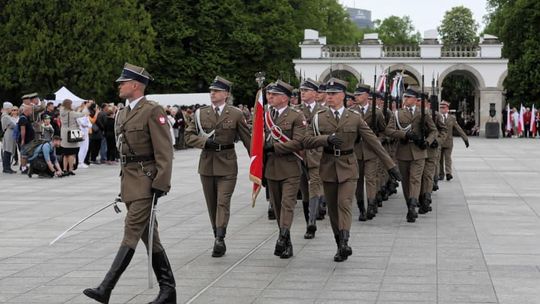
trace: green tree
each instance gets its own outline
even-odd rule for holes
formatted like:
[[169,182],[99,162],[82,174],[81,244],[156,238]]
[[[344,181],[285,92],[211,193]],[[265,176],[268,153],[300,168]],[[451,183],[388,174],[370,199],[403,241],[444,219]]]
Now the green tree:
[[133,0],[109,1],[105,0],[85,1],[58,1],[14,0],[8,1],[0,14],[2,22],[0,29],[0,54],[0,87],[4,90],[9,90],[18,96],[23,92],[36,91],[45,94],[53,92],[61,86],[65,85],[81,96],[102,101],[116,97],[114,82],[125,62],[146,66],[148,57],[154,53],[153,41],[155,34],[150,25],[150,16]]
[[418,44],[421,40],[421,36],[419,32],[414,30],[415,28],[409,16],[400,17],[396,16],[391,16],[383,20],[374,20],[375,27],[375,31],[379,33],[379,39],[386,45],[405,45]]
[[446,12],[440,26],[438,27],[438,31],[442,38],[442,40],[445,45],[464,44],[474,44],[477,40],[477,35],[478,25],[474,19],[471,10],[463,6],[457,6]]

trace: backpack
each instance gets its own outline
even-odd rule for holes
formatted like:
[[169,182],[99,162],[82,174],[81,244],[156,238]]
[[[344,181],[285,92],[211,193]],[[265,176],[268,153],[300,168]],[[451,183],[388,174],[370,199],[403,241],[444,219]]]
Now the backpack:
[[34,139],[29,143],[22,147],[21,154],[24,155],[28,156],[30,158],[32,157],[36,149],[48,142],[48,141],[40,139]]

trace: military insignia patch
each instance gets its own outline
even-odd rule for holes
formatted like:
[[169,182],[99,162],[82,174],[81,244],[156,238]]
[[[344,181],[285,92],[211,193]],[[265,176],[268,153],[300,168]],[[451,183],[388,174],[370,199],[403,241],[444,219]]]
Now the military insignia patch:
[[161,125],[165,125],[166,121],[166,118],[164,116],[160,116],[158,117],[158,121]]

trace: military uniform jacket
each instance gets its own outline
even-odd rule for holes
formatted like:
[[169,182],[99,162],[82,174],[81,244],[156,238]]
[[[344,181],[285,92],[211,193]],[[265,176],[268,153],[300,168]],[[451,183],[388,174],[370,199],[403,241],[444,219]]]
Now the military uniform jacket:
[[[309,169],[319,168],[322,155],[323,147],[319,147],[314,149],[305,149],[305,155],[304,160],[307,165]],[[318,103],[314,101],[314,108],[311,110],[308,109],[306,104],[302,103],[303,104],[297,106],[296,109],[301,110],[306,120],[307,124],[311,124],[311,122],[315,114],[319,111],[326,108]]]
[[[251,137],[250,132],[243,114],[240,109],[226,104],[217,120],[212,106],[208,106],[198,109],[200,116],[200,123],[205,133],[209,133],[215,130],[213,138],[216,143],[223,145],[228,145],[233,144],[239,138],[243,143],[249,154]],[[190,146],[197,148],[203,149],[200,155],[198,171],[199,175],[212,176],[218,176],[237,175],[238,170],[237,161],[237,156],[234,148],[218,151],[204,149],[207,137],[199,134],[196,121],[196,115],[194,114],[185,132],[185,142]]]
[[301,176],[301,164],[299,159],[292,153],[299,152],[303,149],[302,144],[306,131],[306,122],[302,112],[291,107],[287,107],[278,117],[273,123],[280,128],[285,135],[291,139],[288,143],[280,143],[269,137],[270,131],[265,125],[265,136],[266,140],[274,141],[274,151],[267,154],[264,170],[264,175],[267,179],[274,180],[283,180],[287,178]]
[[[364,143],[361,138],[355,146],[355,152],[357,159],[362,160],[370,160],[378,157],[378,156],[371,146]],[[376,115],[377,121],[376,130],[373,130],[376,136],[380,137],[386,128],[386,125],[382,111],[376,108]],[[371,129],[373,122],[372,115],[372,109],[370,105],[365,113],[362,118]],[[360,108],[360,106],[356,105],[350,109],[352,109],[358,112],[362,115]]]
[[[417,106],[413,115],[407,108],[403,109],[399,109],[395,115],[396,125],[387,127],[387,134],[395,138],[400,139],[399,142],[396,153],[396,159],[405,161],[416,160],[424,158],[427,158],[427,151],[420,148],[406,137],[406,128],[410,125],[412,131],[419,136],[421,135],[421,110],[419,106]],[[431,144],[438,134],[437,129],[431,117],[426,110],[425,117],[425,124],[424,128],[426,141]]]
[[129,111],[127,106],[118,113],[115,123],[115,132],[119,145],[121,157],[125,156],[150,157],[155,159],[141,162],[131,162],[121,166],[121,194],[123,201],[129,202],[152,197],[151,189],[153,188],[168,192],[171,186],[173,150],[169,124],[164,109],[156,103],[143,98],[136,104],[135,108]]
[[[312,123],[308,128],[304,142],[305,148],[325,147],[329,147],[328,137],[334,133],[344,141],[339,150],[346,151],[353,150],[357,142],[360,138],[366,144],[370,146],[381,159],[387,168],[393,168],[395,165],[384,149],[375,135],[366,123],[361,117],[360,113],[350,109],[345,109],[338,123],[335,119],[331,109],[326,109],[318,112],[318,129],[321,135],[315,134],[316,131]],[[358,170],[356,153],[338,156],[327,153],[323,153],[320,165],[320,177],[323,182],[336,182],[341,183],[353,179],[358,179],[359,175]]]
[[[445,139],[442,143],[442,147],[445,148],[452,148],[453,146],[453,137],[454,133],[457,133],[463,140],[467,140],[468,138],[464,131],[463,130],[459,125],[455,117],[449,113],[447,115],[446,125],[447,135]],[[441,118],[444,123],[444,119],[442,116]]]
[[[436,139],[439,145],[439,147],[435,148],[428,147],[428,157],[430,158],[437,157],[439,153],[439,148],[443,142],[446,140],[447,132],[446,126],[443,121],[443,116],[439,113],[438,112],[434,115],[431,114],[431,111],[429,111],[429,115],[435,118],[434,122],[437,128],[438,133]],[[427,109],[426,112],[428,112]]]

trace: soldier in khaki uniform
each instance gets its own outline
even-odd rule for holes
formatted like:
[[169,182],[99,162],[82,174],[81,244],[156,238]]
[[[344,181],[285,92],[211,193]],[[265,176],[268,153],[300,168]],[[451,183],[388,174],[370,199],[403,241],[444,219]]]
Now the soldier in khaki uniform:
[[[264,175],[266,179],[272,205],[275,212],[280,232],[275,248],[274,255],[286,259],[293,256],[293,249],[290,236],[290,230],[293,219],[293,213],[299,188],[301,174],[301,160],[293,153],[299,153],[302,149],[302,142],[305,136],[306,122],[304,116],[300,111],[288,106],[293,87],[279,79],[275,84],[268,89],[269,97],[268,101],[271,119],[265,128],[265,136],[266,140],[264,150],[266,157]],[[284,135],[289,139],[283,139]]]
[[[437,135],[437,130],[430,115],[424,114],[424,124],[422,127],[421,108],[416,106],[416,102],[419,95],[418,91],[408,88],[403,95],[404,100],[402,109],[397,110],[395,114],[397,129],[388,131],[391,136],[399,139],[396,155],[399,165],[399,169],[403,177],[402,187],[408,210],[406,218],[408,222],[414,222],[418,216],[416,209],[420,192],[422,176],[427,155],[427,147],[433,142]],[[423,129],[425,137],[421,136]]]
[[[316,100],[319,105],[323,107],[327,107],[326,102],[327,97],[326,90],[326,83],[321,83],[318,88]],[[319,214],[317,218],[317,220],[322,220],[324,219],[327,212],[327,203],[324,194],[320,197],[319,206]]]
[[[355,154],[358,160],[359,176],[356,189],[356,199],[360,212],[359,221],[371,220],[377,212],[377,204],[376,197],[378,189],[378,168],[379,156],[370,145],[365,144],[361,138],[355,146]],[[355,90],[355,105],[352,109],[356,110],[374,133],[377,136],[385,130],[386,126],[382,112],[376,109],[374,118],[372,111],[372,104],[370,104],[369,96],[372,88],[369,85],[359,84]],[[367,213],[364,202],[364,181],[365,181],[368,206]]]
[[153,244],[148,244],[148,229],[154,195],[157,198],[166,194],[170,189],[173,154],[172,141],[166,114],[163,108],[155,102],[148,101],[143,94],[152,77],[144,68],[126,63],[120,77],[115,81],[119,83],[119,97],[128,100],[129,104],[118,115],[115,124],[116,135],[120,146],[121,162],[121,197],[127,208],[127,214],[125,219],[124,236],[119,250],[110,269],[101,284],[96,288],[90,288],[83,291],[85,295],[102,303],[108,303],[111,292],[121,275],[127,267],[133,256],[139,240],[142,239],[146,247],[152,246],[152,265],[160,287],[159,295],[152,303],[176,303],[175,281],[170,264],[160,241],[156,221],[153,233]]
[[[431,206],[432,200],[432,194],[434,182],[434,178],[436,174],[440,153],[440,148],[439,143],[443,142],[446,136],[446,127],[443,122],[442,116],[434,109],[432,109],[431,104],[426,100],[425,104],[426,106],[426,113],[431,116],[437,128],[437,137],[427,149],[427,156],[423,173],[421,191],[419,199],[419,207],[418,214],[424,214],[432,210]],[[417,106],[421,106],[421,101],[417,102]],[[427,99],[427,96],[422,97]]]
[[468,138],[464,131],[459,125],[455,117],[449,114],[449,103],[445,101],[442,101],[440,107],[440,111],[443,117],[443,123],[446,125],[447,133],[446,139],[441,143],[441,153],[439,171],[439,179],[443,180],[446,171],[446,180],[449,181],[453,178],[452,173],[452,158],[451,158],[453,147],[453,136],[455,131],[462,138],[467,149],[469,147],[469,143]]
[[203,107],[197,110],[185,133],[185,140],[187,144],[193,147],[202,149],[198,171],[200,175],[202,186],[215,239],[212,257],[222,257],[226,251],[226,246],[224,240],[230,214],[230,201],[236,184],[238,168],[234,142],[236,138],[240,138],[248,152],[251,140],[249,128],[241,110],[226,104],[231,88],[231,84],[227,79],[217,76],[209,88],[212,105]]
[[[302,192],[304,213],[307,225],[307,229],[304,238],[309,239],[314,238],[317,229],[316,222],[319,212],[319,205],[323,194],[322,185],[319,174],[319,167],[322,154],[322,147],[305,150],[305,156],[304,161],[308,170],[302,174],[300,187]],[[300,88],[302,104],[297,107],[303,114],[308,124],[310,123],[315,113],[324,108],[315,101],[317,94],[319,83],[312,79],[308,79],[301,84]]]
[[348,243],[352,218],[352,207],[358,176],[357,159],[354,152],[355,143],[361,138],[363,143],[370,146],[384,161],[392,177],[400,180],[399,171],[374,134],[358,112],[344,107],[344,99],[347,82],[332,77],[327,84],[327,100],[329,108],[319,111],[314,117],[307,133],[304,143],[305,148],[310,149],[323,146],[324,150],[320,165],[320,176],[323,183],[323,188],[328,204],[328,210],[332,228],[337,246],[337,251],[333,261],[340,262],[344,261],[352,254],[352,250]]

